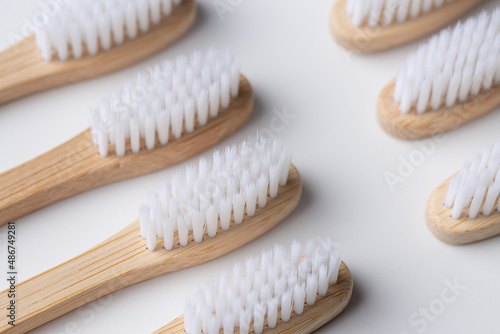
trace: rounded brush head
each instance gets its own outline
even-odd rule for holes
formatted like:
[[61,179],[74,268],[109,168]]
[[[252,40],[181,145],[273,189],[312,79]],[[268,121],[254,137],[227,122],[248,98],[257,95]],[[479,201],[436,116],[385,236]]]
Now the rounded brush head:
[[448,109],[459,103],[463,103],[472,97],[476,96],[482,91],[488,91],[494,85],[500,83],[500,8],[490,13],[485,11],[475,17],[470,18],[452,28],[446,29],[435,35],[427,42],[420,45],[419,49],[410,56],[402,69],[397,76],[394,94],[394,102],[399,104],[400,113],[407,113],[411,110],[421,113],[431,110],[436,110],[445,105]]
[[[300,316],[307,323],[308,312],[315,307],[316,302],[331,294],[329,288],[337,283],[341,263],[340,254],[329,238],[325,240],[309,240],[303,250],[299,242],[292,242],[289,256],[283,246],[275,245],[273,250],[264,250],[260,257],[248,258],[244,264],[236,263],[233,268],[231,276],[224,272],[217,281],[208,282],[205,287],[189,299],[185,307],[184,320],[184,327],[187,334],[212,333],[233,333],[235,329],[244,334],[252,331],[256,334],[275,329],[277,333],[295,319],[301,323]],[[347,303],[350,296],[350,291],[342,299],[343,308]],[[325,323],[327,319],[315,320],[316,328]],[[331,310],[323,309],[323,313],[328,314]],[[352,284],[347,290],[352,290]],[[304,255],[300,256],[302,250]]]
[[484,11],[477,16],[458,23],[455,27],[442,30],[420,46],[417,51],[410,55],[406,63],[398,74],[380,93],[377,104],[377,117],[381,127],[391,135],[404,139],[415,139],[433,135],[450,130],[481,116],[500,105],[500,8],[490,12]]
[[428,202],[426,213],[427,225],[436,237],[448,243],[455,244],[463,244],[482,240],[500,234],[500,224],[498,199],[500,192],[500,139],[493,144],[486,145],[481,152],[465,163],[458,173],[439,186],[431,195]]

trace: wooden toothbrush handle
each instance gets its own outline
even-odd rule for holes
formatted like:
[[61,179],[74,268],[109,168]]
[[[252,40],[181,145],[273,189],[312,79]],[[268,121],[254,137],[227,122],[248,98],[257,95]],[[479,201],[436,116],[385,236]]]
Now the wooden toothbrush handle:
[[34,159],[1,174],[0,175],[0,225],[25,215],[35,210],[89,188],[93,186],[91,181],[90,172],[97,167],[103,159],[98,155],[97,148],[93,145],[89,129],[62,145]]
[[36,48],[35,36],[32,35],[12,46],[0,53],[0,104],[31,94],[66,84],[95,77],[118,70],[137,62],[159,51],[185,34],[195,21],[197,10],[195,0],[183,0],[180,5],[175,6],[171,15],[163,19],[161,23],[151,27],[147,33],[139,34],[134,40],[127,40],[121,45],[113,45],[109,51],[101,51],[95,56],[84,55],[81,59],[70,59],[60,62],[55,54],[50,62],[43,61],[40,51]]
[[7,313],[11,300],[15,300],[15,326],[9,325],[10,319],[3,316],[0,325],[0,333],[24,333],[35,328],[96,299],[122,288],[149,278],[147,271],[141,269],[141,264],[145,261],[144,256],[155,256],[152,252],[147,251],[145,241],[139,237],[139,223],[135,221],[117,234],[85,253],[56,267],[15,286],[14,290],[15,298],[9,298],[7,290],[2,292],[0,299],[0,305],[3,314]]

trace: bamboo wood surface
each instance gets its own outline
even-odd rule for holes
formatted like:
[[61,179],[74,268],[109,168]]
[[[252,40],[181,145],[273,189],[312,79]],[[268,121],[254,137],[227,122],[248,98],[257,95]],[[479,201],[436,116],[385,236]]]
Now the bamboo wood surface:
[[[268,334],[282,333],[289,334],[305,334],[310,333],[324,325],[338,315],[347,305],[351,297],[353,288],[353,281],[352,276],[347,266],[342,262],[340,267],[338,280],[336,284],[329,286],[326,296],[322,297],[317,296],[316,303],[312,306],[305,305],[303,314],[298,316],[293,313],[289,322],[284,323],[279,319],[277,325],[274,329],[270,329],[265,324],[263,333]],[[185,330],[182,315],[165,326],[154,332],[153,334],[184,334]],[[253,324],[251,324],[249,333],[253,333]],[[236,327],[234,333],[240,333]],[[280,318],[280,312],[278,312],[278,319]],[[267,324],[267,316],[264,323]],[[221,329],[220,333],[224,333]]]
[[393,23],[387,26],[382,25],[372,28],[365,23],[359,27],[353,27],[351,18],[346,13],[346,6],[347,0],[338,0],[333,6],[330,19],[331,30],[332,34],[338,43],[345,48],[354,52],[365,53],[380,51],[386,49],[403,44],[422,37],[435,31],[441,28],[460,17],[485,0],[456,0],[452,2],[445,1],[441,8],[432,8],[428,13],[422,14],[413,19],[407,18],[403,23],[397,23],[395,17]]
[[145,147],[145,141],[141,140],[141,152],[133,154],[130,150],[129,144],[125,156],[119,157],[114,154],[114,149],[110,146],[108,157],[101,157],[93,144],[90,130],[85,131],[62,145],[34,159],[1,174],[0,175],[0,225],[29,213],[47,205],[87,190],[118,181],[149,173],[173,165],[189,158],[199,153],[221,141],[242,126],[249,118],[252,112],[254,100],[253,90],[245,77],[241,76],[239,96],[232,98],[229,107],[221,112],[217,117],[209,119],[205,126],[196,125],[195,130],[191,133],[185,133],[177,140],[171,136],[168,144],[161,146],[157,139],[155,149],[148,151]]
[[[163,250],[163,241],[159,239],[156,250],[152,252],[146,249],[146,241],[141,238],[138,219],[113,236],[85,253],[54,268],[30,279],[16,286],[17,304],[17,319],[15,327],[8,325],[6,320],[0,323],[0,333],[24,333],[37,327],[100,297],[130,285],[164,274],[197,265],[214,259],[232,251],[259,237],[276,225],[294,210],[300,199],[302,188],[302,181],[296,168],[291,164],[287,185],[279,187],[279,195],[275,198],[269,198],[266,207],[257,209],[254,217],[245,216],[242,224],[237,225],[232,222],[229,230],[223,231],[219,228],[217,236],[213,238],[204,237],[204,241],[199,244],[194,243],[191,232],[189,238],[190,242],[187,247],[179,247],[177,235],[173,238],[176,246],[170,251]],[[5,310],[9,303],[6,290],[0,295],[0,307]]]
[[44,90],[70,83],[84,80],[102,75],[123,68],[141,60],[159,51],[185,34],[194,23],[197,13],[195,0],[183,0],[182,4],[174,6],[171,15],[164,17],[159,25],[152,25],[147,33],[139,33],[135,39],[131,40],[125,38],[123,45],[114,45],[107,51],[99,50],[97,55],[91,56],[86,53],[79,59],[70,58],[66,61],[59,61],[55,53],[52,61],[47,62],[43,60],[40,51],[36,48],[34,35],[30,36],[0,53],[0,104],[31,94]]
[[[431,195],[428,202],[426,210],[426,219],[427,225],[431,232],[439,239],[447,243],[457,245],[465,244],[474,242],[489,238],[500,234],[500,213],[495,210],[488,216],[483,216],[481,213],[483,205],[482,204],[478,216],[474,219],[469,219],[467,215],[468,208],[463,209],[461,216],[458,220],[452,219],[451,214],[452,209],[444,207],[443,205],[448,189],[451,177],[438,187]],[[498,200],[495,204],[495,208],[498,206]]]
[[463,103],[457,103],[453,107],[449,108],[443,105],[437,110],[428,110],[421,114],[417,113],[413,105],[411,110],[406,115],[400,112],[400,105],[393,100],[395,85],[395,78],[388,85],[384,87],[378,98],[377,105],[377,118],[380,125],[385,131],[395,137],[402,139],[417,139],[433,135],[454,129],[483,115],[500,105],[500,85],[493,86],[489,91],[482,91],[476,96]]

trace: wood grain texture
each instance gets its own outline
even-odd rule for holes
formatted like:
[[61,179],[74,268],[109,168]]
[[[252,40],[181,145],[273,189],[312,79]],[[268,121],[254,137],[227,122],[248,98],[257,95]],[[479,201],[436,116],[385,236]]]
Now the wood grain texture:
[[135,154],[131,152],[128,144],[125,156],[119,157],[114,154],[114,149],[110,145],[108,157],[101,157],[98,153],[98,149],[93,144],[89,129],[58,147],[32,160],[10,170],[0,174],[0,225],[60,200],[90,189],[114,182],[157,171],[185,160],[203,151],[221,141],[242,126],[249,118],[253,110],[254,98],[253,91],[248,81],[241,75],[240,82],[240,89],[238,97],[232,98],[229,107],[221,112],[217,117],[209,119],[205,126],[196,125],[195,130],[191,133],[184,133],[178,141],[171,136],[168,144],[161,146],[157,138],[156,147],[149,151],[145,148],[145,141],[141,141],[141,151]]
[[421,138],[433,135],[454,129],[483,115],[500,105],[500,85],[493,86],[489,91],[482,91],[476,96],[463,103],[458,103],[454,106],[450,108],[443,106],[437,110],[428,110],[421,114],[417,113],[414,107],[405,115],[400,112],[400,105],[393,100],[395,85],[395,78],[388,85],[384,87],[378,98],[377,105],[377,119],[380,125],[386,132],[395,137],[408,140]]
[[[52,269],[17,285],[17,319],[15,327],[8,325],[6,321],[0,322],[0,333],[24,333],[37,327],[100,297],[130,285],[161,275],[193,266],[215,259],[240,247],[262,235],[280,222],[295,209],[301,197],[302,181],[296,168],[292,164],[287,185],[279,187],[279,195],[275,198],[269,198],[266,207],[257,209],[254,217],[245,216],[242,224],[237,225],[232,223],[230,229],[226,231],[219,229],[216,237],[210,238],[205,234],[203,243],[195,244],[191,233],[189,237],[190,242],[187,247],[179,247],[177,235],[174,240],[176,246],[170,251],[163,250],[163,241],[159,239],[157,249],[151,252],[146,249],[146,241],[141,238],[138,219],[121,231],[87,252]],[[3,291],[0,297],[0,307],[5,311],[8,304],[7,291]]]
[[36,47],[34,34],[0,53],[0,104],[34,93],[70,83],[84,80],[102,75],[123,68],[141,60],[164,48],[186,33],[195,21],[197,10],[195,0],[184,0],[181,4],[173,7],[171,15],[163,18],[160,24],[151,26],[147,33],[139,33],[135,39],[131,40],[125,38],[123,45],[114,45],[107,51],[100,50],[96,56],[89,56],[86,52],[81,59],[72,59],[70,54],[70,59],[66,61],[58,61],[54,53],[53,61],[47,62],[43,61],[40,51]]
[[[299,316],[292,313],[290,321],[286,323],[278,320],[277,326],[272,330],[265,326],[263,333],[268,334],[282,333],[289,334],[304,334],[311,333],[336,317],[348,304],[352,294],[353,286],[353,281],[352,276],[347,266],[342,262],[340,267],[338,280],[335,285],[330,285],[326,296],[322,297],[317,296],[316,302],[312,307],[305,305],[303,314]],[[152,333],[154,334],[184,334],[185,332],[182,315],[165,326]],[[251,324],[249,333],[253,333],[253,325]],[[234,333],[240,333],[237,328]],[[280,318],[280,312],[278,312],[278,319]],[[267,316],[264,323],[267,324]],[[224,333],[221,329],[220,333]]]
[[365,24],[359,27],[353,27],[351,17],[346,15],[346,6],[347,0],[338,0],[334,5],[331,12],[330,23],[332,35],[339,44],[345,48],[354,52],[362,53],[366,53],[379,51],[403,44],[422,37],[431,33],[445,26],[463,15],[484,0],[456,0],[452,2],[444,2],[443,6],[439,8],[433,8],[432,10],[413,19],[408,19],[401,23],[394,23],[390,25],[371,28]]
[[[484,200],[478,215],[474,220],[467,217],[468,208],[464,208],[460,218],[456,220],[451,217],[452,208],[447,208],[443,205],[447,192],[451,178],[449,178],[436,189],[432,193],[427,204],[426,213],[426,222],[429,229],[437,238],[447,243],[457,245],[465,244],[474,242],[489,238],[500,234],[500,213],[495,210],[487,217],[481,214]],[[499,204],[497,200],[495,207]]]

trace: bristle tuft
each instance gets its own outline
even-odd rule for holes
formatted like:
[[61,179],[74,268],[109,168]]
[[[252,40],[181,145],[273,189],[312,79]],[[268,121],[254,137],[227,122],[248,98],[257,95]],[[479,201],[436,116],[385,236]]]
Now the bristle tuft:
[[[258,214],[257,207],[261,208],[266,206],[268,196],[279,196],[278,177],[286,172],[282,185],[286,184],[290,166],[289,153],[283,150],[281,143],[276,139],[271,141],[260,138],[251,142],[246,141],[237,146],[227,147],[223,154],[216,150],[211,161],[201,157],[197,167],[189,166],[184,170],[177,171],[171,179],[162,188],[159,194],[150,195],[148,201],[140,207],[139,212],[142,237],[148,240],[148,248],[154,250],[156,243],[156,238],[167,238],[165,249],[170,250],[176,246],[173,242],[173,234],[177,232],[180,246],[184,247],[188,245],[192,232],[192,239],[197,243],[201,243],[205,237],[214,238],[220,230],[226,231],[236,224],[244,223],[246,217],[251,217]],[[274,180],[270,173],[276,174],[275,188],[268,187],[268,179]],[[252,166],[258,161],[261,163],[258,172],[251,173]],[[150,225],[157,228],[154,234],[150,229]],[[283,163],[270,165],[272,161],[280,161]],[[155,242],[149,240],[152,237]]]
[[[265,327],[275,328],[279,320],[286,323],[294,316],[300,316],[304,312],[306,305],[313,308],[318,295],[325,296],[329,287],[327,273],[332,277],[337,277],[341,260],[338,250],[327,240],[319,240],[311,242],[312,251],[302,257],[301,261],[296,263],[288,257],[282,246],[275,246],[274,250],[263,251],[260,262],[251,258],[246,261],[246,273],[241,272],[242,264],[237,264],[234,268],[232,277],[224,273],[215,286],[213,282],[207,284],[204,289],[196,293],[194,299],[186,304],[184,316],[184,325],[188,334],[202,333],[219,333],[219,329],[225,334],[233,333],[234,329],[239,329],[240,333],[248,333],[250,327],[253,323],[254,333],[263,333]],[[294,242],[291,252],[296,253],[298,244],[300,254],[300,244]],[[216,323],[206,320],[212,318],[218,319]],[[305,270],[304,275],[299,273]]]
[[[239,64],[232,55],[228,56],[228,51],[222,52],[211,49],[204,53],[197,51],[190,56],[179,56],[174,62],[166,61],[161,65],[156,66],[143,73],[139,73],[136,80],[128,82],[110,98],[103,99],[99,106],[91,109],[90,122],[94,144],[98,146],[100,155],[107,156],[109,151],[108,145],[115,146],[116,155],[121,156],[126,154],[127,142],[130,142],[130,151],[135,154],[141,151],[141,139],[148,150],[168,144],[171,136],[175,139],[181,138],[183,134],[193,132],[196,126],[204,126],[210,118],[218,117],[220,108],[228,106],[227,93],[222,88],[225,73]],[[212,75],[204,80],[202,71],[211,72],[216,68],[220,75]]]

